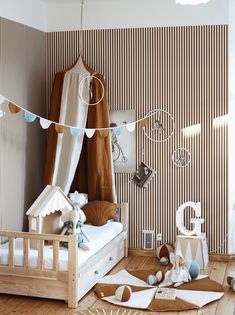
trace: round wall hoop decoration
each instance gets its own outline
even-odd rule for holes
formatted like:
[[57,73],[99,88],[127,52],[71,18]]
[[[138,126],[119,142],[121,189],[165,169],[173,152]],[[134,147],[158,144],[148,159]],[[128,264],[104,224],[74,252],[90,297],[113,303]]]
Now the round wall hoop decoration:
[[[150,127],[142,126],[142,129],[146,137],[147,138],[151,141],[157,143],[161,143],[169,140],[172,136],[173,135],[175,126],[174,125],[174,119],[172,115],[168,112],[166,110],[160,109],[150,111],[146,116],[146,119],[151,119],[151,120],[156,116],[155,122],[151,121],[150,122]],[[151,128],[152,129],[148,131],[147,133],[147,128]],[[150,131],[153,134],[154,132],[154,135],[150,135]]]
[[191,154],[187,149],[183,148],[177,148],[173,153],[171,158],[175,166],[182,168],[187,167],[191,161]]
[[[105,90],[103,82],[98,78],[93,75],[89,75],[85,77],[80,81],[79,86],[79,96],[84,103],[89,106],[95,106],[99,104],[103,99],[105,94]],[[82,94],[82,90],[86,79],[87,80],[90,79],[92,80],[95,79],[101,84],[102,88],[102,94],[100,99],[96,102],[91,104],[85,100]]]

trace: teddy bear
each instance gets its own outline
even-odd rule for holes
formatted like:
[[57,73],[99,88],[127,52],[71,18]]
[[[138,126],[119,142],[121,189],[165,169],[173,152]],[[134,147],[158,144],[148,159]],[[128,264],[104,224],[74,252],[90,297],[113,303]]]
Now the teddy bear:
[[[62,222],[64,223],[64,227],[61,233],[63,235],[68,235],[75,234],[77,235],[78,247],[79,247],[85,250],[90,250],[90,248],[86,241],[89,242],[90,240],[83,226],[86,219],[86,217],[83,211],[77,206],[75,206],[74,209],[68,212],[63,213],[61,217]],[[67,248],[67,242],[65,245]]]

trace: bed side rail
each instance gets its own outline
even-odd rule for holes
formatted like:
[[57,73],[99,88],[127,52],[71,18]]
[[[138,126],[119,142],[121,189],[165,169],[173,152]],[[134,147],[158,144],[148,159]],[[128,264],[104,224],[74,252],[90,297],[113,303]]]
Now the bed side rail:
[[[24,269],[36,271],[56,272],[56,274],[59,270],[59,246],[60,242],[68,242],[68,269],[70,269],[70,263],[71,257],[74,257],[74,253],[77,244],[76,239],[76,235],[71,235],[67,236],[63,235],[45,234],[42,234],[23,232],[0,231],[0,239],[4,238],[4,240],[8,239],[8,265],[3,265],[1,261],[1,244],[0,247],[0,268],[14,268],[20,270]],[[53,268],[49,270],[44,268],[44,250],[46,241],[52,242],[53,250]],[[15,238],[19,238],[23,239],[23,267],[15,267]],[[38,242],[38,257],[37,268],[30,267],[29,261],[30,241],[35,240]]]

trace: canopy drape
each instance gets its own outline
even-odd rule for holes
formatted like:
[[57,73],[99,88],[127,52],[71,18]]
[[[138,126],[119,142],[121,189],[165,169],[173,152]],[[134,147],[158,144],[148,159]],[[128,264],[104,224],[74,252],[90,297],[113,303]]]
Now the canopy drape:
[[[48,133],[48,140],[44,181],[45,185],[50,184],[60,186],[65,193],[76,190],[88,193],[89,200],[99,200],[116,201],[113,167],[111,149],[111,140],[109,131],[96,131],[92,138],[88,138],[83,133],[78,136],[71,136],[69,131],[59,127],[56,133],[54,126],[50,126]],[[94,72],[91,68],[84,64],[80,57],[78,62],[70,68],[56,74],[53,85],[51,100],[51,105],[49,119],[64,124],[75,126],[82,128],[104,128],[109,127],[109,112],[106,94],[106,86],[102,75]],[[105,90],[104,97],[96,106],[90,106],[84,103],[79,94],[79,84],[83,78],[93,73],[98,80],[93,78],[91,86],[92,90],[91,97],[89,91],[88,84],[82,84],[83,90],[81,93],[85,102],[95,103],[100,100],[103,93],[102,82]]]

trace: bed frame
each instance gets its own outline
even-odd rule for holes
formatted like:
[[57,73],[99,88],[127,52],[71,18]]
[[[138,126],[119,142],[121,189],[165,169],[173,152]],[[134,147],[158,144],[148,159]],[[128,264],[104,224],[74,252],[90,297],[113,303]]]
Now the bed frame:
[[[0,259],[0,293],[39,297],[52,299],[65,300],[70,308],[77,308],[78,302],[98,281],[102,277],[107,273],[124,257],[128,255],[128,227],[129,223],[128,207],[127,203],[116,204],[117,213],[117,217],[116,221],[120,221],[123,225],[123,232],[117,236],[104,247],[80,266],[78,266],[77,241],[75,235],[66,236],[47,234],[37,234],[25,232],[20,232],[0,231],[0,237],[8,238],[9,250],[9,254],[8,265],[2,265]],[[68,242],[68,271],[62,273],[59,269],[59,264],[58,255],[60,242]],[[24,242],[24,252],[23,267],[18,267],[14,265],[14,243],[16,238],[22,238]],[[44,248],[46,240],[52,242],[53,246],[53,270],[44,269]],[[29,266],[29,247],[30,241],[38,241],[38,265],[36,269]]]

